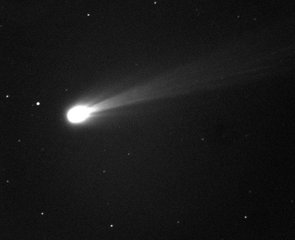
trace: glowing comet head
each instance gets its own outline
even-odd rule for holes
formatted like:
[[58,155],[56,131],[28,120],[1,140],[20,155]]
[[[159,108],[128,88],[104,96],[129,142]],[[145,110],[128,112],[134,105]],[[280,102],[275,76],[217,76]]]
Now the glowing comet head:
[[67,113],[67,118],[70,123],[77,124],[84,122],[91,116],[91,112],[92,113],[95,111],[94,108],[83,105],[79,105],[72,107]]

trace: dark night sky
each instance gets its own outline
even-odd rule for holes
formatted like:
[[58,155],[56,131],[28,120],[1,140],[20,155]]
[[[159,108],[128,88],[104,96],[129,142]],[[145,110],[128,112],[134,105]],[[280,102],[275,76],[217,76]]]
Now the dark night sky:
[[[18,1],[2,0],[0,4],[0,89],[1,109],[0,174],[0,240],[39,239],[45,240],[90,239],[206,239],[210,240],[249,239],[295,239],[295,146],[293,108],[295,87],[294,58],[295,21],[293,1],[270,1],[166,0],[147,1],[141,0],[111,1],[70,0]],[[90,98],[94,95],[139,84],[188,64],[197,68],[199,64],[206,65],[215,87],[209,89],[209,82],[203,81],[203,89],[189,94],[111,110],[90,124],[75,127],[64,118],[69,106],[81,98]],[[214,66],[225,66],[225,62],[232,57],[236,60],[231,70],[224,70],[227,75],[221,76],[214,72]],[[232,47],[233,51],[221,54],[213,66],[208,58],[216,53]],[[257,75],[246,75],[238,70],[241,65],[248,66],[246,70],[259,69]],[[185,77],[180,84],[185,84]]]

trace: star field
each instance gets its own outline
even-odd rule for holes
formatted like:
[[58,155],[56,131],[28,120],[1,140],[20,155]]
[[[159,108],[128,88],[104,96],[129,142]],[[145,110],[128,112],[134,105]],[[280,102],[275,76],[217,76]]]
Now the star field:
[[[131,1],[46,0],[25,2],[1,1],[0,8],[1,87],[0,91],[1,113],[0,190],[0,239],[173,239],[229,240],[234,239],[294,239],[295,235],[294,118],[294,22],[294,2],[266,1],[169,1],[165,0]],[[66,111],[81,98],[91,101],[92,96],[103,99],[122,89],[127,89],[188,64],[193,66],[201,73],[213,73],[206,76],[198,75],[202,88],[187,94],[111,109],[88,123],[76,126],[67,122]],[[221,69],[215,70],[212,58],[218,52]],[[183,86],[187,78],[179,78],[179,86]],[[167,88],[176,83],[168,81]]]

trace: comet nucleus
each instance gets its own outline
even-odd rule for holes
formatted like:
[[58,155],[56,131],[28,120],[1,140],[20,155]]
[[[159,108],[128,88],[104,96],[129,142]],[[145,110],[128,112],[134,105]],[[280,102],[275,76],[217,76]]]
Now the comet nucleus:
[[94,111],[93,108],[86,106],[82,105],[78,105],[73,107],[67,112],[67,117],[68,121],[74,124],[78,124],[83,122],[87,120],[91,115],[92,112]]

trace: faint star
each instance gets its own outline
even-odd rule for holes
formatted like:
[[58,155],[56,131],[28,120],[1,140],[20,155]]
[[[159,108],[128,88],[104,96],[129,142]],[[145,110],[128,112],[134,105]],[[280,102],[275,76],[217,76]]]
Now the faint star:
[[153,4],[156,5],[157,3],[157,1],[154,1]]
[[112,224],[110,224],[109,227],[112,228],[115,226]]
[[8,185],[10,182],[10,180],[7,179],[6,182]]
[[245,214],[244,219],[247,219],[249,217],[246,215]]
[[240,15],[237,15],[238,20],[240,17]]
[[175,223],[180,224],[180,221],[179,220]]
[[21,139],[19,139],[16,141],[20,143],[21,141]]
[[38,102],[37,100],[36,105],[39,106],[40,104],[39,100]]
[[90,15],[90,13],[87,13],[87,17],[91,16]]
[[102,173],[105,174],[106,172],[106,170],[102,170]]
[[43,216],[45,213],[43,211],[39,214]]
[[293,198],[291,201],[290,199],[290,203],[293,204],[294,202]]
[[8,94],[4,97],[9,98],[11,96]]
[[255,17],[254,16],[253,21],[256,21],[258,19]]

